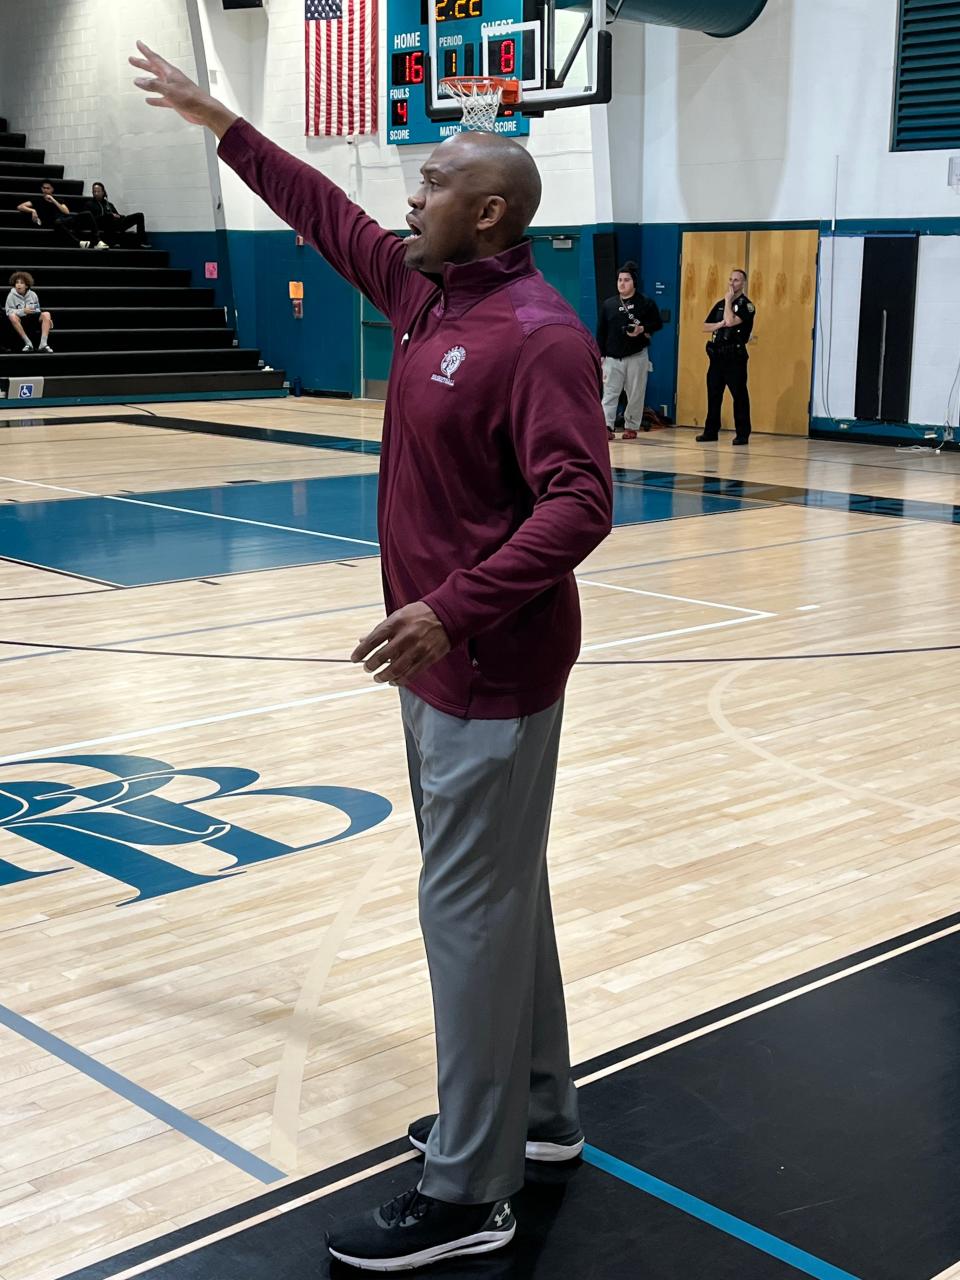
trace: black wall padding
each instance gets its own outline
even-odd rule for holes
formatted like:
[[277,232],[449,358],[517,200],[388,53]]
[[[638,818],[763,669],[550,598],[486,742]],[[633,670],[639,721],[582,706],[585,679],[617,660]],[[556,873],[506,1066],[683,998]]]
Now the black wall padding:
[[912,364],[919,239],[915,236],[870,236],[865,238],[854,416],[859,420],[902,423],[908,422]]
[[617,237],[615,232],[594,233],[593,242],[597,307],[598,314],[603,302],[617,293],[617,275],[619,267]]

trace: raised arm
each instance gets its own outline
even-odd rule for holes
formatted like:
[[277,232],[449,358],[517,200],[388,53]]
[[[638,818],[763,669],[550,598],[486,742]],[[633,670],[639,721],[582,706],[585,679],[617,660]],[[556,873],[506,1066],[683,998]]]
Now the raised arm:
[[733,327],[741,323],[739,317],[732,310],[733,294],[729,289],[722,302],[717,305],[710,314],[715,314],[718,308],[722,305],[723,309],[722,319],[718,322],[712,322],[709,316],[703,327],[705,333],[714,333],[724,328]]
[[[182,72],[139,40],[140,57],[130,57],[130,63],[148,74],[136,79],[137,86],[153,96],[146,98],[150,106],[175,110],[185,121],[207,127],[221,140],[219,155],[287,224],[293,227],[324,255],[336,270],[371,299],[375,306],[393,320],[403,299],[408,304],[410,287],[423,279],[403,266],[403,241],[370,218],[324,175],[269,141],[252,126],[202,90]],[[433,286],[422,280],[423,293],[426,297]]]

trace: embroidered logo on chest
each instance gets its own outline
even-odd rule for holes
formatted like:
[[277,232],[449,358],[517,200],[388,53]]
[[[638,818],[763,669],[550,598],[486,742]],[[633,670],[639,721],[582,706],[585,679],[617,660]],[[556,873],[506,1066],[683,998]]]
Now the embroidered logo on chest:
[[465,361],[467,354],[463,346],[458,345],[448,350],[444,355],[440,363],[441,374],[431,374],[431,380],[450,386],[454,386],[453,376]]

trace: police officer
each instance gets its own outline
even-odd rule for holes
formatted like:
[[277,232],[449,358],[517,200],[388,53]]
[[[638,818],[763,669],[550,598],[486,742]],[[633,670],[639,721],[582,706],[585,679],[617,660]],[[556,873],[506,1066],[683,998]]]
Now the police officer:
[[603,407],[609,438],[615,438],[615,427],[620,396],[625,391],[627,399],[624,439],[635,439],[642,428],[647,381],[651,366],[648,351],[651,335],[662,328],[662,320],[655,302],[640,293],[638,285],[639,268],[636,262],[628,261],[619,269],[617,285],[618,296],[607,299],[602,305],[598,319],[597,340],[603,359]]
[[707,376],[708,412],[703,433],[696,437],[698,442],[716,442],[721,428],[721,413],[724,391],[729,388],[733,399],[735,426],[734,445],[747,445],[751,431],[750,404],[748,386],[748,346],[755,321],[755,307],[744,292],[747,281],[746,271],[738,268],[730,274],[726,296],[711,310],[704,325],[704,332],[711,335],[706,347],[709,360]]

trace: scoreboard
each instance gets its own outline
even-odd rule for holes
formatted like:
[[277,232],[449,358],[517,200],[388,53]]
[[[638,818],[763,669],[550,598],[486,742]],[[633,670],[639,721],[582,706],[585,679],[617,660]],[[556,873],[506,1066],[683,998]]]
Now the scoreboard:
[[[426,113],[429,38],[428,33],[429,5],[433,5],[437,27],[437,79],[453,76],[490,75],[526,80],[535,74],[534,42],[538,56],[540,40],[534,41],[530,30],[519,29],[523,0],[388,0],[387,91],[388,142],[396,144],[435,143],[461,130],[458,117],[432,122]],[[501,108],[495,131],[512,137],[529,134],[529,121],[509,107]]]

